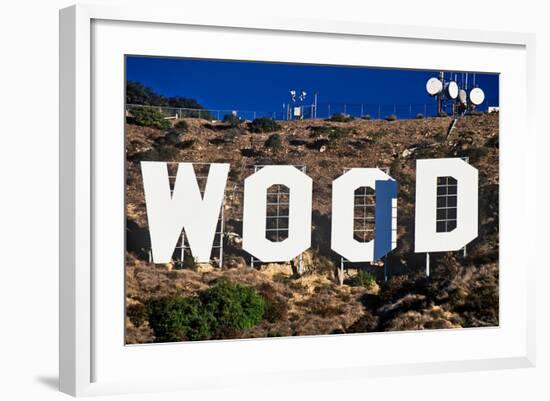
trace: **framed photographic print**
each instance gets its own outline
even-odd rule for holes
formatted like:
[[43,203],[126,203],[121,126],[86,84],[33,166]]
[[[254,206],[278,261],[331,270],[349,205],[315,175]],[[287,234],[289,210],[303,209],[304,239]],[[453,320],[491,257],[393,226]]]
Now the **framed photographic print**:
[[275,380],[300,381],[530,366],[534,364],[534,304],[530,232],[534,232],[534,135],[530,126],[534,83],[533,60],[534,38],[530,35],[269,18],[231,20],[204,14],[174,16],[169,12],[76,5],[60,12],[61,237],[60,288],[60,390],[75,395],[204,388]]

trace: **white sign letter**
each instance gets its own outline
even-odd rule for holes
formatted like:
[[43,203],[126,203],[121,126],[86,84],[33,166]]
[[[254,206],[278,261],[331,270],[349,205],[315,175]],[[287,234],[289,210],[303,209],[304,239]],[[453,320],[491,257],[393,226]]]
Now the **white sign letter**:
[[[244,180],[243,239],[243,249],[264,262],[278,262],[289,261],[310,247],[311,239],[312,189],[312,179],[292,166],[266,166]],[[288,238],[279,242],[270,241],[266,237],[266,209],[267,189],[273,185],[283,185],[289,188],[289,205]]]
[[478,236],[478,170],[459,158],[445,158],[443,159],[435,159],[417,160],[416,169],[415,237],[415,252],[457,251]]
[[209,262],[216,228],[223,199],[230,164],[211,163],[203,199],[201,195],[192,163],[179,163],[173,191],[171,195],[167,164],[163,162],[154,162],[142,161],[141,165],[153,259],[154,263],[166,263],[170,261],[176,245],[184,228],[192,254],[198,262]]
[[[395,243],[396,221],[396,193],[389,194],[379,201],[389,203],[383,205],[379,204],[377,182],[392,182],[392,186],[395,191],[396,183],[392,178],[377,168],[353,168],[348,171],[333,181],[332,204],[331,248],[345,258],[351,262],[370,262],[379,258],[396,247]],[[377,200],[376,205],[376,221],[375,238],[367,242],[359,242],[354,237],[355,190],[361,187],[368,187],[376,191]],[[381,244],[379,252],[375,252],[378,234],[378,240]],[[379,210],[388,211],[390,215],[384,216]]]

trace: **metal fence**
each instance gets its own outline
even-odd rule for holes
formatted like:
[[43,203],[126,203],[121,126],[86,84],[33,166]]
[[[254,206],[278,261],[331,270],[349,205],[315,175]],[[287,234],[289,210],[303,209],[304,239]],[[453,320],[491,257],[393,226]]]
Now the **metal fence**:
[[126,104],[126,112],[131,113],[132,109],[141,108],[148,108],[156,110],[164,114],[170,118],[200,118],[208,120],[223,120],[225,116],[234,114],[244,120],[253,120],[257,118],[266,117],[278,120],[284,120],[285,114],[282,110],[278,112],[264,111],[236,110],[222,109],[207,109],[185,108],[181,108],[162,106],[139,105],[131,104]]
[[[437,102],[435,100],[427,103],[414,103],[402,104],[394,103],[390,104],[374,103],[320,103],[316,105],[303,105],[303,116],[307,119],[314,117],[319,118],[328,118],[336,114],[349,115],[358,118],[385,119],[392,115],[399,119],[413,119],[420,115],[427,117],[433,116],[437,116],[438,112]],[[477,106],[476,110],[481,111],[486,111],[490,107],[499,103],[489,100],[485,100],[481,105]],[[453,114],[453,102],[447,102],[443,104],[443,110],[448,116]]]
[[[300,119],[325,119],[337,114],[349,115],[358,118],[383,119],[394,116],[398,119],[411,119],[416,118],[420,115],[427,117],[438,115],[437,102],[433,101],[428,103],[390,104],[355,103],[319,103],[300,106]],[[225,116],[233,114],[244,120],[253,120],[257,118],[265,117],[277,120],[287,120],[292,119],[292,106],[286,104],[278,111],[269,111],[247,110],[179,108],[163,106],[150,106],[129,104],[125,106],[127,114],[136,108],[151,108],[163,113],[169,118],[200,118],[208,120],[223,120]],[[486,100],[476,110],[485,111],[499,103]],[[452,104],[449,102],[442,107],[448,115],[452,115]]]

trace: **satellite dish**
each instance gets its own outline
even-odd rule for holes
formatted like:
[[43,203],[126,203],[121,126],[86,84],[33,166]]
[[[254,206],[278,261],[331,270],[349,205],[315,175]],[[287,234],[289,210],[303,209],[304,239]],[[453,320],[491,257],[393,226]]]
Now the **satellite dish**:
[[464,89],[460,89],[458,95],[458,100],[461,102],[459,103],[466,104],[467,102],[467,93]]
[[470,92],[469,96],[470,98],[471,103],[477,106],[482,104],[485,98],[484,91],[480,88],[473,88]]
[[449,81],[445,86],[445,91],[447,96],[451,99],[455,99],[458,97],[459,93],[459,88],[456,82],[454,81]]
[[429,95],[432,96],[438,95],[443,89],[443,85],[441,81],[437,78],[433,77],[427,81],[426,85],[426,89]]

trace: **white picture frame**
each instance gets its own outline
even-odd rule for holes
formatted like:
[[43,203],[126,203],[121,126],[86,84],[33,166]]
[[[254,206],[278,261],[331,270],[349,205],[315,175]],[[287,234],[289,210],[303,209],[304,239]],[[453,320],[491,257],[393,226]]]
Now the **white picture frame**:
[[[78,5],[60,11],[60,390],[74,396],[145,391],[161,391],[243,385],[249,380],[269,384],[277,378],[287,381],[330,380],[406,374],[528,367],[535,364],[534,245],[524,234],[535,231],[535,134],[532,126],[534,105],[534,36],[529,34],[442,29],[407,26],[376,25],[354,21],[334,21],[248,16],[228,21],[223,16],[208,12],[183,16],[160,8],[120,8]],[[348,60],[349,64],[366,65],[362,55],[346,56],[346,46],[379,48],[435,46],[440,54],[478,54],[476,60],[410,60],[399,63],[397,54],[379,52],[380,66],[389,67],[445,69],[449,67],[501,73],[501,202],[501,323],[499,328],[303,337],[298,338],[216,341],[188,344],[126,346],[120,339],[124,318],[120,311],[124,267],[116,264],[125,249],[116,247],[110,255],[102,250],[102,241],[123,239],[122,221],[118,221],[118,195],[113,195],[114,214],[110,214],[108,200],[100,198],[110,188],[124,189],[117,163],[123,158],[122,131],[117,135],[99,137],[93,134],[122,126],[122,91],[113,97],[106,88],[120,88],[122,53],[215,58],[223,54],[212,47],[202,50],[158,41],[172,30],[210,40],[218,33],[252,43],[256,34],[274,46],[265,51],[246,47],[226,50],[222,58],[323,62]],[[313,59],[311,54],[297,55],[289,44],[286,60],[280,60],[284,46],[276,43],[290,39],[315,46],[324,41],[330,54]],[[153,371],[144,370],[144,377],[132,377],[136,363],[158,367]],[[110,257],[117,267],[107,273],[96,268]],[[112,72],[104,68],[106,56],[115,61]],[[177,361],[181,361],[179,374],[167,374]],[[114,230],[104,230],[106,221],[112,222]],[[344,49],[339,53],[332,42],[337,41]],[[116,170],[107,183],[102,177]],[[494,68],[500,59],[503,68]],[[323,358],[315,356],[323,348]],[[511,195],[516,209],[513,213]]]

